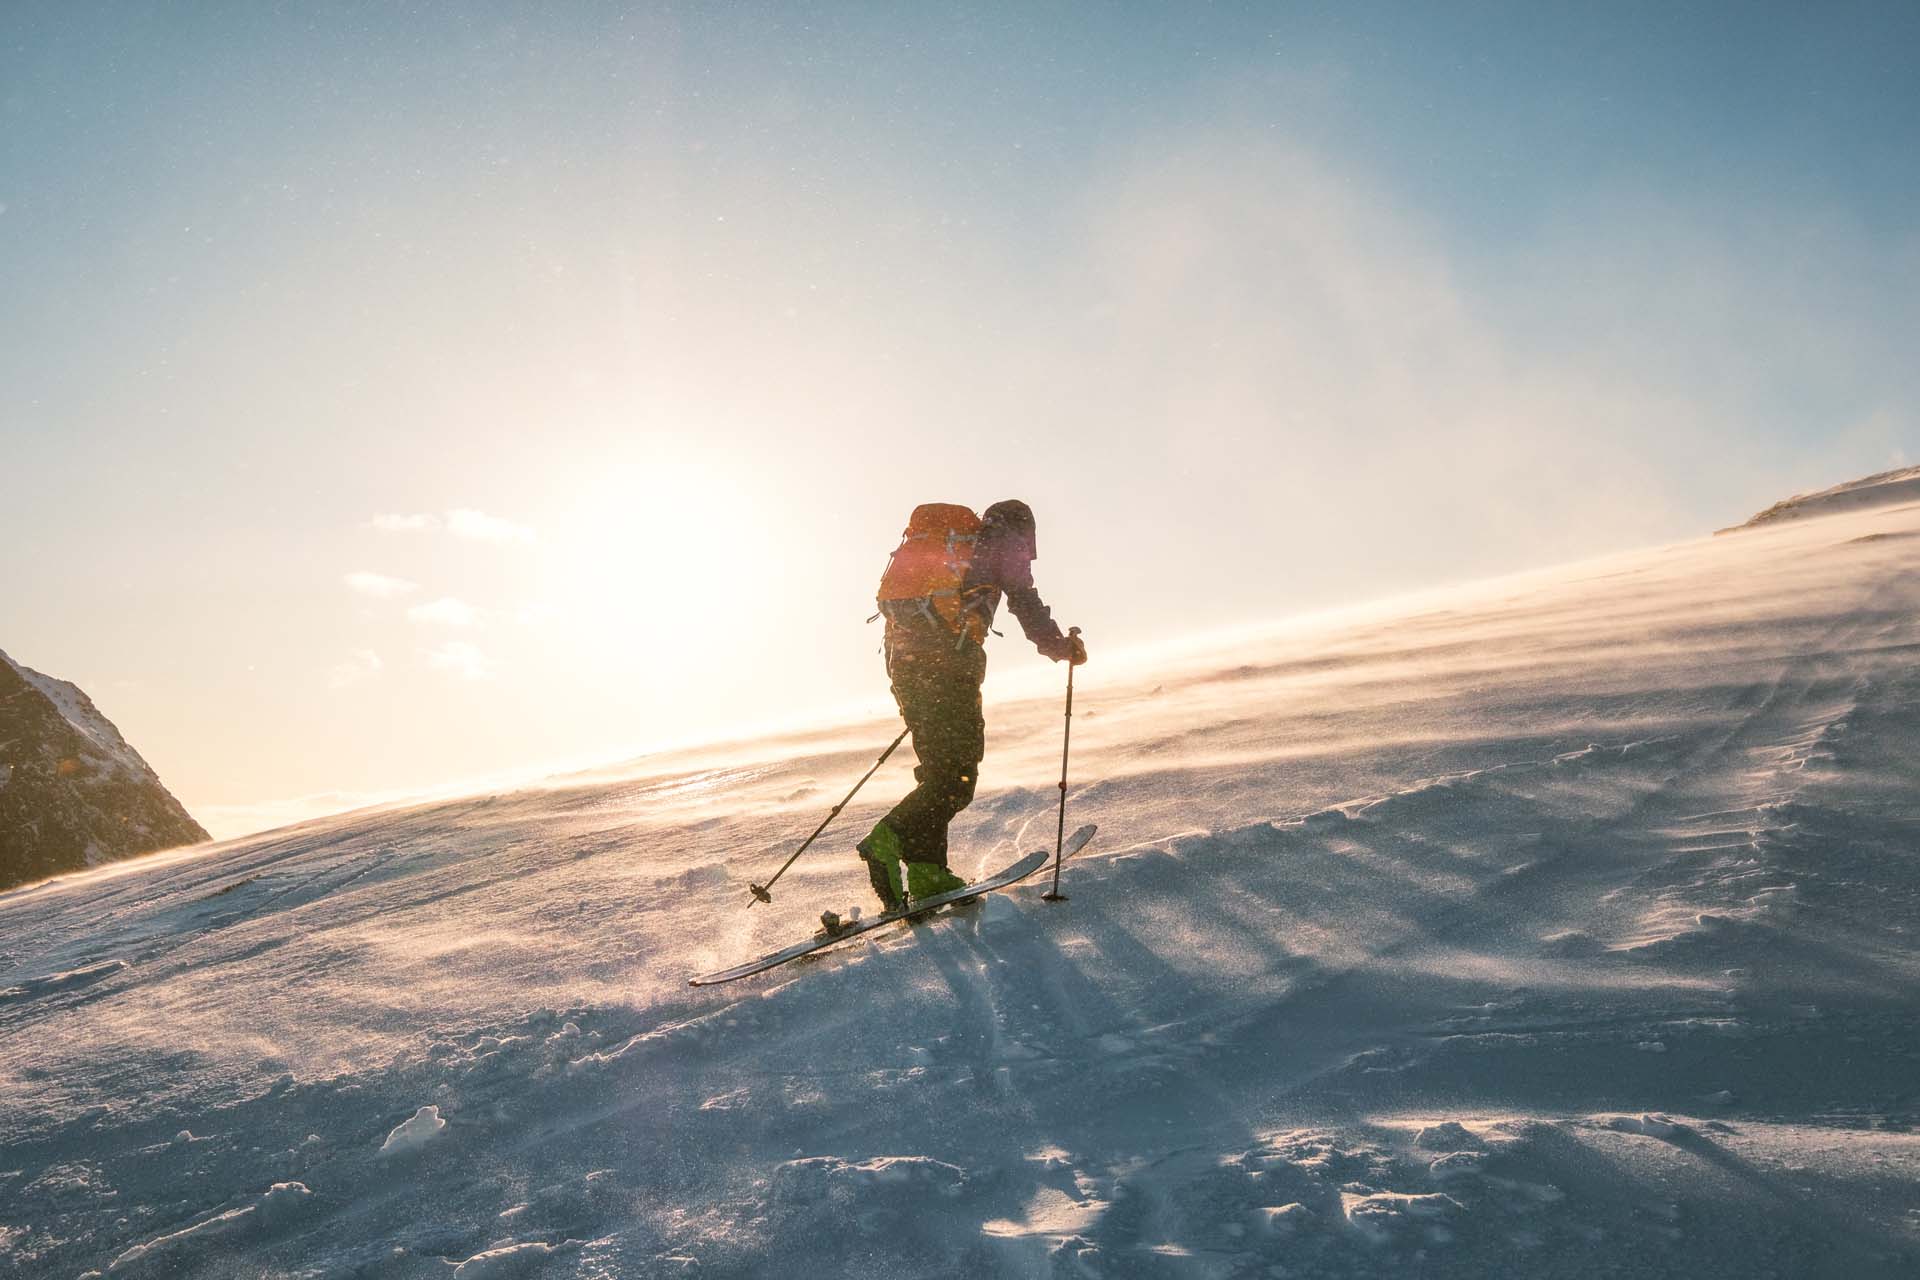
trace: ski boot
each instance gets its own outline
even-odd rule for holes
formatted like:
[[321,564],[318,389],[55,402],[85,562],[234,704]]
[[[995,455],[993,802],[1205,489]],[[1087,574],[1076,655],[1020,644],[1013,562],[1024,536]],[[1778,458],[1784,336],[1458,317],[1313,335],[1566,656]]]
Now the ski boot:
[[906,905],[907,889],[901,857],[901,843],[896,833],[883,821],[856,847],[868,870],[871,885],[880,900],[884,911],[898,911]]
[[[905,866],[910,905],[924,899],[965,887],[967,882],[942,864],[926,862],[907,862]],[[927,911],[914,914],[909,919],[918,922],[939,908],[931,908]]]

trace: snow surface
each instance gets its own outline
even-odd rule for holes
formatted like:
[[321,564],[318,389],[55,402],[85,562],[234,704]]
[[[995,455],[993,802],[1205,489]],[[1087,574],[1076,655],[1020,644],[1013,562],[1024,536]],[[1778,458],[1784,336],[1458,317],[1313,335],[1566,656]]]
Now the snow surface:
[[414,1151],[441,1134],[447,1126],[447,1121],[441,1117],[437,1106],[427,1105],[419,1108],[415,1115],[396,1127],[388,1134],[379,1151],[380,1156],[392,1156]]
[[1757,514],[1743,525],[1723,532],[1734,532],[1783,520],[1832,515],[1841,512],[1889,505],[1920,502],[1920,467],[1910,467],[1881,473],[1782,501]]
[[[688,989],[687,977],[770,950],[865,896],[848,843],[907,782],[897,760],[759,908],[747,896],[892,735],[884,723],[686,753],[540,788],[344,817],[0,894],[0,1257],[16,1274],[146,1276],[1920,1276],[1920,663],[1920,511],[1886,507],[1790,521],[1272,629],[1148,668],[1087,666],[1078,685],[1069,819],[1102,826],[1049,906],[1036,882],[963,913],[722,988]],[[955,831],[969,875],[1051,841],[1060,707],[1050,698],[995,707],[981,795]]]

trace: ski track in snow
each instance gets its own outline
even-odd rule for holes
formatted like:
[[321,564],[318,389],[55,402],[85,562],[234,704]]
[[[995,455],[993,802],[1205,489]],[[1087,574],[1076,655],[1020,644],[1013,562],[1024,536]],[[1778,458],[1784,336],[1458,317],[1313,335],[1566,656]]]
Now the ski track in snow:
[[[1083,672],[1069,818],[1101,823],[1096,844],[1066,869],[1067,904],[1042,903],[1043,876],[969,909],[719,988],[688,990],[685,979],[801,937],[819,910],[861,901],[864,879],[845,842],[881,813],[907,772],[891,765],[766,906],[745,911],[748,880],[765,876],[890,731],[878,724],[654,759],[525,791],[343,817],[0,894],[0,1262],[17,1275],[374,1276],[1911,1276],[1920,1273],[1920,962],[1920,570],[1909,554],[1920,510],[1848,512],[1477,585],[1186,655],[1146,674]],[[996,707],[982,793],[955,831],[963,871],[986,871],[1051,837],[1059,707],[1050,699]]]

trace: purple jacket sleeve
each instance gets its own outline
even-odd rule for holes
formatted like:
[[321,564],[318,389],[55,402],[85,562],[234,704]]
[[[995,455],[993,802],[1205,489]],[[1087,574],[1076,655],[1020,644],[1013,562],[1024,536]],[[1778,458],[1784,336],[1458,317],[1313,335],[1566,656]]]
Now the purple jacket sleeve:
[[988,578],[978,585],[994,587],[1003,593],[1010,610],[1019,622],[1027,639],[1046,652],[1049,647],[1063,640],[1063,634],[1034,585],[1030,554],[1018,538],[997,539],[986,548]]

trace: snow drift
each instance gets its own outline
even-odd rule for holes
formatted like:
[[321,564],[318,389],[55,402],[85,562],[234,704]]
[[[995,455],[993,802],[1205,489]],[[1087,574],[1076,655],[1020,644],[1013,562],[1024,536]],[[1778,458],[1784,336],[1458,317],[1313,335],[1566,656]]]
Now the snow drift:
[[1920,467],[1910,467],[1885,472],[1781,501],[1757,514],[1744,524],[1721,532],[1725,533],[1762,526],[1785,520],[1824,516],[1845,512],[1901,504],[1920,503]]
[[[29,1274],[352,1276],[1912,1276],[1920,1265],[1920,956],[1920,510],[1893,505],[1783,522],[1271,630],[1149,667],[1083,669],[1069,818],[1100,822],[1099,843],[1066,869],[1064,906],[1023,887],[961,914],[720,989],[689,990],[686,978],[800,936],[820,909],[859,902],[863,876],[844,844],[807,855],[762,908],[746,894],[892,735],[882,723],[696,752],[548,787],[326,821],[0,896],[0,1258]],[[969,874],[1051,839],[1059,709],[1052,699],[996,707],[980,797],[955,832]],[[840,829],[864,830],[909,767],[890,763]]]

